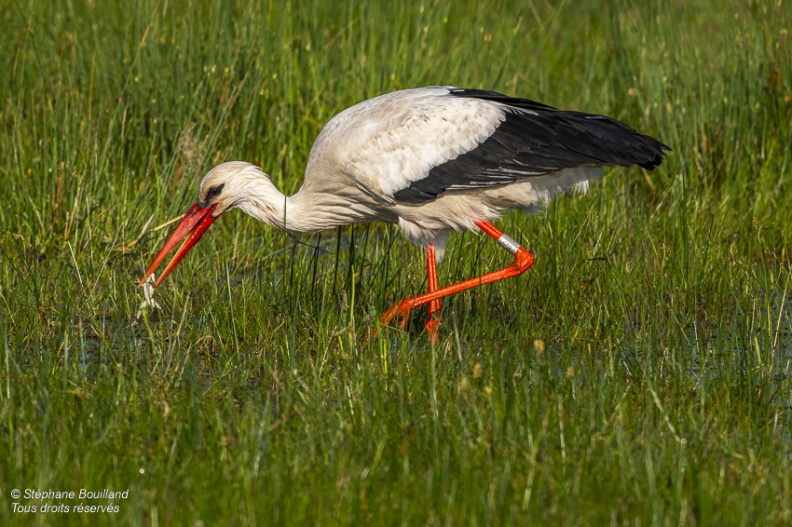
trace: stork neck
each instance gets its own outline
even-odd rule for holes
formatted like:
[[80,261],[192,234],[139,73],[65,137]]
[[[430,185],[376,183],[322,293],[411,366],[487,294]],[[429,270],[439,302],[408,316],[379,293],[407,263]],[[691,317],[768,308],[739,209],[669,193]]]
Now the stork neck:
[[294,230],[290,225],[295,216],[300,214],[299,208],[295,209],[290,203],[291,199],[278,190],[272,182],[266,177],[257,177],[246,182],[243,197],[237,201],[235,207],[263,223],[282,230]]
[[321,199],[326,195],[314,192],[307,192],[303,189],[292,196],[287,196],[280,192],[269,179],[261,178],[249,183],[245,197],[237,203],[237,208],[260,221],[280,230],[303,232],[319,231],[340,225],[355,222],[354,216],[349,214],[349,209],[341,199]]

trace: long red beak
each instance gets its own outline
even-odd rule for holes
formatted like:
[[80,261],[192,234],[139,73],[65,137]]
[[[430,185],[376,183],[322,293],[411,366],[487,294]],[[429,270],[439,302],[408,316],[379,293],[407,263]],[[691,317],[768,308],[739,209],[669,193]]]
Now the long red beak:
[[138,288],[142,285],[159,265],[163,262],[168,254],[183,238],[187,237],[156,282],[155,287],[159,286],[190,250],[200,239],[204,233],[217,218],[211,215],[217,204],[201,209],[197,202],[189,210],[146,271],[144,276],[138,283]]

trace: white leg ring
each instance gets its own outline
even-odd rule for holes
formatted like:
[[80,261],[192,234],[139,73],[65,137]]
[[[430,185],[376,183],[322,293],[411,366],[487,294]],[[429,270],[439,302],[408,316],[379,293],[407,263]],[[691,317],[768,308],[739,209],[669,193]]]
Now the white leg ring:
[[520,249],[521,245],[513,239],[504,233],[498,238],[497,243],[513,255],[515,255]]

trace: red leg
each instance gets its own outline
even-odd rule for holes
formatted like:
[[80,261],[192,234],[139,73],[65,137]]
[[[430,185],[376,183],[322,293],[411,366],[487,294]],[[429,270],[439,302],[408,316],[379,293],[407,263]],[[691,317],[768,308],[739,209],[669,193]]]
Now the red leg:
[[[425,247],[426,253],[427,280],[428,284],[428,292],[431,293],[438,291],[439,287],[437,273],[436,256],[434,246],[429,245]],[[432,300],[429,304],[429,311],[425,323],[426,330],[432,340],[436,342],[438,337],[437,333],[437,329],[441,321],[440,313],[441,307],[441,303],[439,298]],[[403,323],[407,322],[405,317]]]
[[[468,289],[500,280],[513,277],[523,273],[533,264],[534,258],[532,254],[489,222],[483,220],[476,223],[478,227],[495,240],[504,248],[515,256],[514,263],[500,270],[492,272],[432,291],[431,287],[428,293],[404,300],[394,305],[379,319],[383,325],[387,325],[394,317],[399,316],[401,320],[400,327],[404,327],[407,316],[411,310],[426,303],[430,303],[430,313],[433,313],[432,304],[442,298]],[[427,266],[429,266],[429,254],[427,250]]]

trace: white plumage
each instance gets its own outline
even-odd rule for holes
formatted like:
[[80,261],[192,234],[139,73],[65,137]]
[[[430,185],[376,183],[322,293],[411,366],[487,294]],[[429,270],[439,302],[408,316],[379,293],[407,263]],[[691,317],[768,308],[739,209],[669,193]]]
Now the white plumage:
[[[334,116],[321,131],[309,153],[303,185],[298,193],[286,198],[260,168],[237,160],[216,166],[205,175],[200,186],[198,200],[147,271],[147,277],[181,238],[190,235],[159,280],[159,285],[217,217],[234,207],[273,227],[293,231],[313,231],[374,220],[397,224],[410,238],[426,247],[430,293],[395,305],[389,318],[425,303],[431,304],[427,327],[434,337],[442,297],[462,289],[451,286],[439,290],[434,265],[436,254],[441,256],[449,231],[482,229],[495,239],[506,236],[488,223],[510,209],[538,210],[558,193],[587,188],[588,180],[599,175],[601,165],[640,165],[650,170],[661,163],[666,146],[651,137],[642,135],[620,122],[603,116],[561,111],[533,102],[487,91],[440,87],[396,91],[360,103]],[[515,275],[504,269],[478,278],[501,273],[491,281]],[[507,239],[502,245],[519,257]]]

